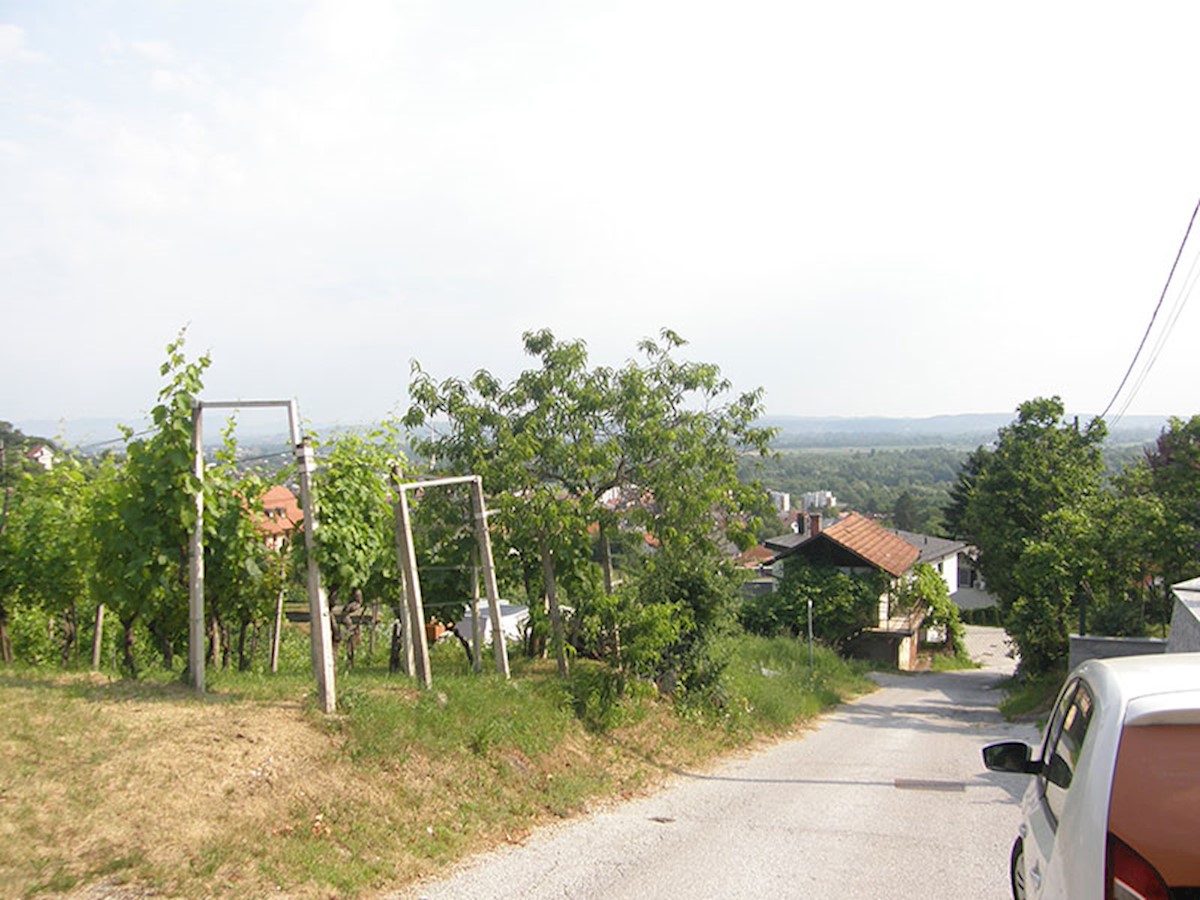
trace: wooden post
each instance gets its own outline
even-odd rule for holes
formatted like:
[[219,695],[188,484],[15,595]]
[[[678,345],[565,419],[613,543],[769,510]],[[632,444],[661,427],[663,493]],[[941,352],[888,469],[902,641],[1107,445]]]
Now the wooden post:
[[193,428],[192,443],[194,474],[197,483],[194,500],[196,518],[189,541],[189,674],[191,683],[197,693],[204,693],[205,686],[204,637],[204,580],[203,547],[204,507],[203,488],[204,468],[202,452],[202,405],[198,402],[193,405]]
[[471,482],[472,502],[475,532],[479,550],[479,556],[483,571],[485,592],[487,597],[492,628],[494,654],[497,672],[507,679],[511,677],[506,642],[503,634],[500,613],[499,600],[492,549],[487,521],[487,513],[482,486],[482,479],[476,475]]
[[311,489],[311,473],[314,463],[312,445],[307,439],[300,441],[293,402],[289,407],[293,441],[298,464],[307,562],[307,584],[310,612],[310,633],[313,666],[323,712],[331,715],[336,709],[336,694],[334,676],[331,621],[327,599],[321,586],[319,570],[315,556],[316,549],[315,532],[317,524]]
[[105,613],[105,608],[104,604],[99,604],[96,610],[92,654],[92,671],[99,670],[102,645],[103,625]]
[[480,616],[480,578],[479,553],[478,548],[473,548],[471,555],[471,600],[470,604],[471,612],[472,630],[473,670],[477,673],[482,672],[482,654],[484,626]]
[[[416,674],[428,689],[432,684],[427,637],[424,626],[425,620],[414,546],[406,491],[401,483],[398,491],[397,504],[397,513],[400,521],[397,530],[397,537],[400,567],[404,577],[410,628],[409,639],[414,653]],[[399,484],[399,472],[397,471],[397,481]]]

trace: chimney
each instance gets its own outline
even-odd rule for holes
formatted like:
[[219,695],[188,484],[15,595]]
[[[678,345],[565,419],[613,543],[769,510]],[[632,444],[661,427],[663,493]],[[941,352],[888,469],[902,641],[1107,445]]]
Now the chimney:
[[820,512],[813,512],[809,514],[809,536],[814,537],[821,532],[822,524],[822,517]]

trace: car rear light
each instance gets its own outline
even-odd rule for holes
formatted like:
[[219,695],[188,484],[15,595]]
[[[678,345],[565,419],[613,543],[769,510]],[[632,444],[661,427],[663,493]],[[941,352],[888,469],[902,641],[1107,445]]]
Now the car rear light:
[[1170,892],[1165,882],[1153,866],[1126,844],[1110,832],[1107,841],[1105,893],[1106,900],[1169,900]]

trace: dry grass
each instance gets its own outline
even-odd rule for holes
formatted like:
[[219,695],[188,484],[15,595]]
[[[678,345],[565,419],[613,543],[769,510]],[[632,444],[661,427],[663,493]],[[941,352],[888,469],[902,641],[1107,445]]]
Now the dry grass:
[[755,738],[755,732],[714,727],[712,722],[680,720],[668,703],[644,697],[621,725],[601,734],[587,731],[573,716],[560,683],[535,670],[510,683],[459,676],[441,678],[435,693],[419,692],[403,680],[359,675],[339,683],[348,712],[326,720],[305,699],[306,682],[279,680],[266,692],[212,693],[201,699],[178,684],[139,684],[84,676],[0,671],[0,896],[141,897],[363,896],[397,890],[473,852],[526,837],[539,824],[578,813],[593,804],[643,793],[677,769],[693,768]]

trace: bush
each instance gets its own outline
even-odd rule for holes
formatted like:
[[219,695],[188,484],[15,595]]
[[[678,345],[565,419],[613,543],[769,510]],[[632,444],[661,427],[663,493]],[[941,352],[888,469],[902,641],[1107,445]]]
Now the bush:
[[841,572],[832,565],[812,564],[802,560],[787,561],[778,591],[744,601],[741,612],[741,622],[748,632],[764,636],[796,636],[807,632],[807,604],[810,597],[813,601],[814,635],[830,647],[839,648],[854,635],[876,623],[879,599],[884,587],[878,575],[852,575]]

